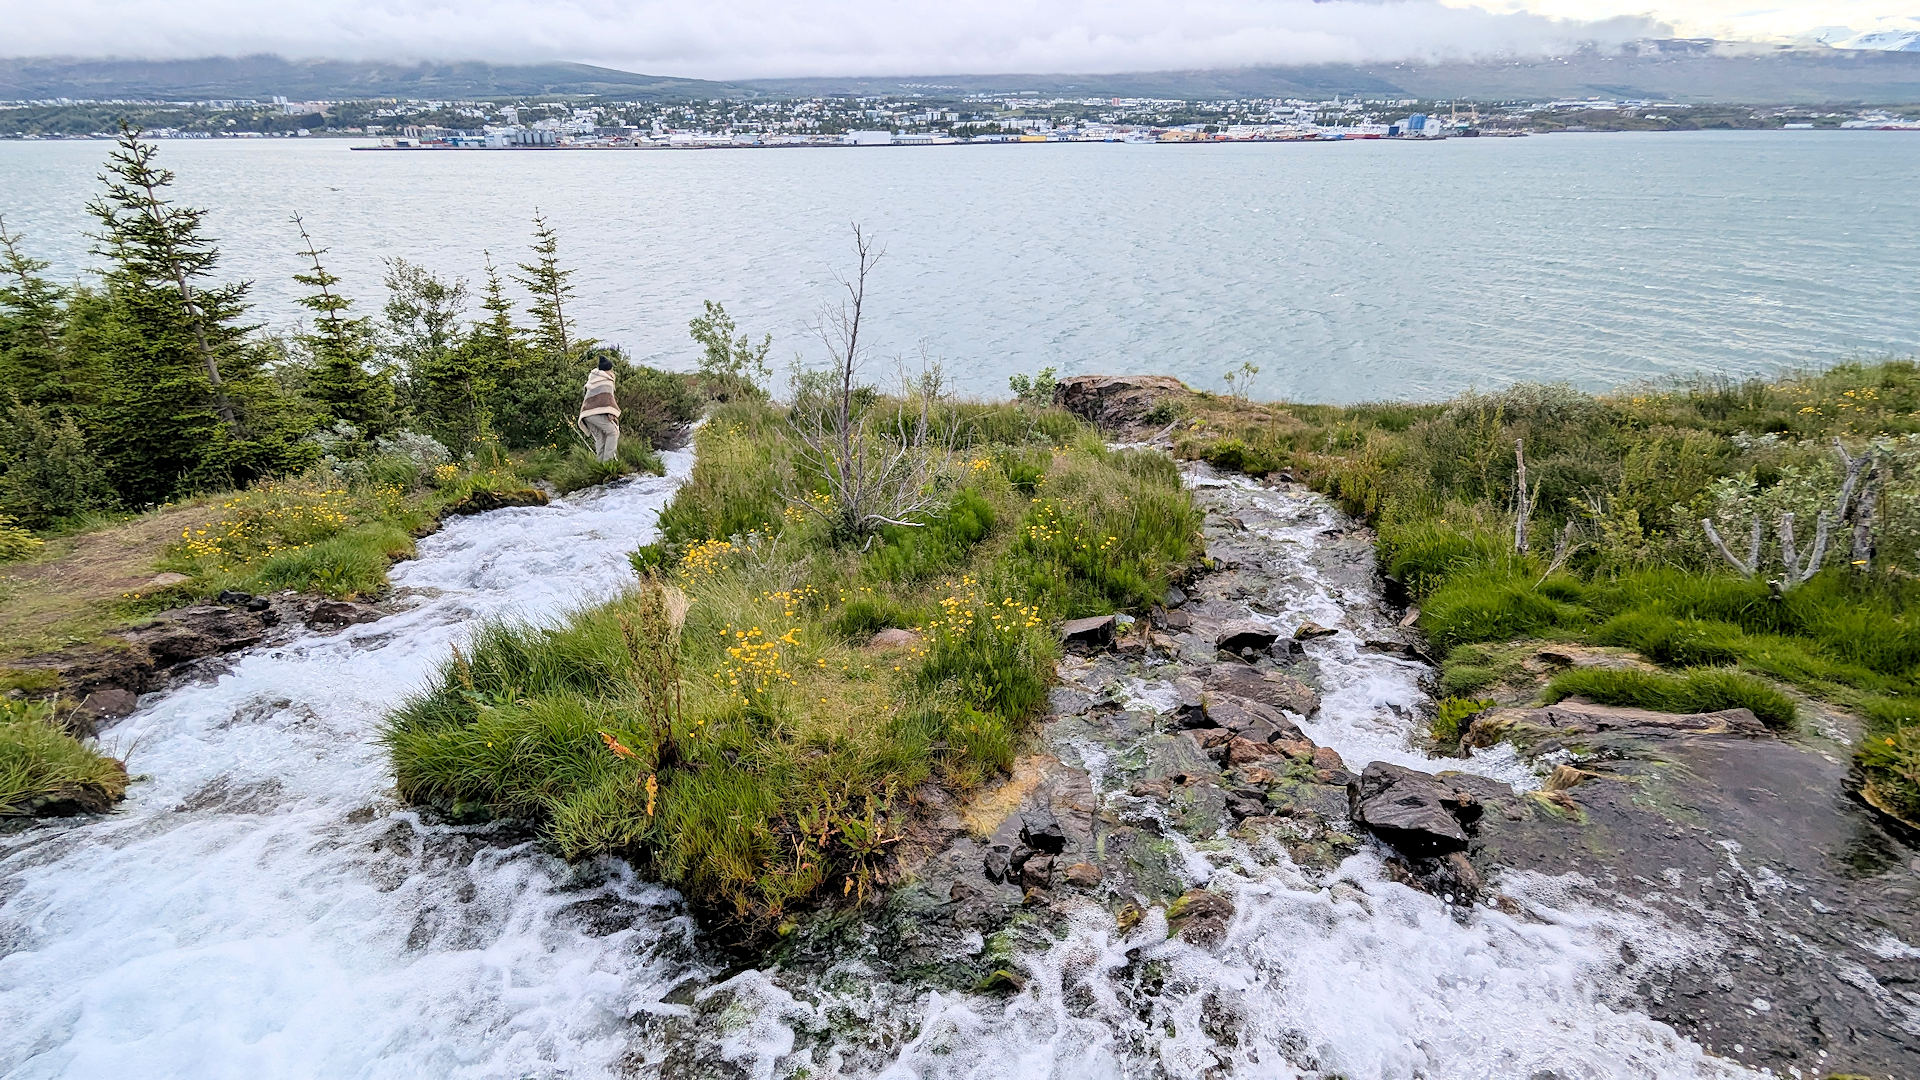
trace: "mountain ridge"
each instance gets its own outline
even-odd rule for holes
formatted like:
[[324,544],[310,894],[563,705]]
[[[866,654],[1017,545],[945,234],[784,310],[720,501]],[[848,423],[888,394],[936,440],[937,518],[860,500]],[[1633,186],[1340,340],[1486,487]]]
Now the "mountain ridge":
[[1920,103],[1920,51],[1727,46],[1719,42],[1681,41],[1643,43],[1630,52],[1587,50],[1563,57],[1466,62],[1288,65],[1098,74],[1023,74],[818,77],[716,81],[653,75],[562,61],[505,65],[480,61],[426,62],[291,60],[268,54],[179,60],[92,59],[63,57],[0,58],[0,100],[81,99],[202,100],[228,98],[330,100],[365,98],[472,99],[542,96],[598,96],[630,100],[871,94],[922,95],[1031,92],[1061,96],[1159,97],[1193,99],[1348,95],[1429,99],[1528,100],[1593,97],[1750,104],[1813,103]]

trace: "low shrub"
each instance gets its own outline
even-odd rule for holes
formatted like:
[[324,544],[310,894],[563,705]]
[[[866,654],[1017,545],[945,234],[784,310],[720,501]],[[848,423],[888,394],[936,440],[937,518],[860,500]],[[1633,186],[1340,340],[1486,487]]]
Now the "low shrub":
[[1445,745],[1457,744],[1462,736],[1464,727],[1481,712],[1493,707],[1497,703],[1489,699],[1479,699],[1457,696],[1445,696],[1436,703],[1436,711],[1429,728],[1431,737],[1438,743]]
[[16,561],[30,557],[44,548],[44,542],[28,530],[19,526],[14,519],[4,514],[0,514],[0,563]]
[[1787,729],[1793,726],[1798,711],[1793,700],[1765,681],[1754,676],[1723,668],[1692,668],[1676,674],[1629,669],[1583,668],[1564,672],[1550,681],[1542,697],[1550,703],[1575,695],[1601,704],[1675,713],[1697,713],[1746,707],[1770,728]]

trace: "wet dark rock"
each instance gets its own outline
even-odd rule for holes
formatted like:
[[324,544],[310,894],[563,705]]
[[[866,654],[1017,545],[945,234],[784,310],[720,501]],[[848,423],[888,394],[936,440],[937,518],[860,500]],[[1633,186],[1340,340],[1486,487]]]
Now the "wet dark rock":
[[386,614],[373,606],[349,601],[325,600],[313,606],[305,620],[308,628],[318,631],[334,631],[353,625],[376,621]]
[[163,681],[153,656],[143,647],[129,641],[44,654],[10,662],[8,666],[19,670],[41,670],[51,673],[68,696],[82,700],[98,690],[120,689],[137,694],[155,688]]
[[1027,859],[1022,865],[1020,874],[1022,886],[1027,889],[1045,889],[1051,887],[1054,859],[1049,855],[1039,855]]
[[1125,433],[1148,423],[1148,418],[1163,402],[1183,400],[1193,392],[1177,379],[1167,376],[1141,375],[1115,376],[1087,375],[1060,379],[1055,387],[1053,403],[1107,430]]
[[131,714],[137,707],[137,696],[131,691],[118,687],[110,687],[91,692],[80,702],[77,711],[94,721],[105,719],[119,719]]
[[235,590],[224,590],[217,594],[216,600],[220,604],[230,606],[246,606],[252,603],[255,598],[252,594]]
[[1174,681],[1175,700],[1171,715],[1177,725],[1184,728],[1191,728],[1209,726],[1214,724],[1209,715],[1208,703],[1197,680],[1182,678]]
[[1280,711],[1262,703],[1226,693],[1217,693],[1209,696],[1205,712],[1206,718],[1211,724],[1225,729],[1242,738],[1263,743],[1284,739],[1298,739],[1302,737],[1298,728]]
[[1050,807],[1038,806],[1021,812],[1019,835],[1022,843],[1036,851],[1056,855],[1065,849],[1066,836],[1058,818]]
[[1062,686],[1055,686],[1048,691],[1048,710],[1051,715],[1062,717],[1082,715],[1092,709],[1095,704],[1094,698],[1086,692]]
[[[1507,805],[1488,801],[1468,852],[1479,876],[1497,887],[1502,871],[1517,870],[1595,883],[1583,898],[1602,906],[1618,904],[1620,895],[1651,908],[1681,932],[1713,942],[1712,949],[1679,968],[1653,968],[1635,1004],[1687,1037],[1709,1042],[1721,1053],[1739,1043],[1742,1063],[1775,1074],[1909,1076],[1920,1057],[1920,1013],[1913,1009],[1910,946],[1920,941],[1920,856],[1845,792],[1847,755],[1833,747],[1777,737],[1757,737],[1744,716],[1704,722],[1660,714],[1654,724],[1610,709],[1615,726],[1559,740],[1514,743],[1526,754],[1577,746],[1585,767],[1579,784]],[[1585,715],[1579,726],[1596,726],[1594,706],[1561,703]],[[1806,1068],[1815,1050],[1826,1051],[1817,1071]]]
[[1217,649],[1237,654],[1250,649],[1256,652],[1264,651],[1280,638],[1278,632],[1263,624],[1246,620],[1240,620],[1227,623],[1220,627],[1215,636],[1215,645]]
[[1079,888],[1095,888],[1102,882],[1104,875],[1099,866],[1091,862],[1081,861],[1067,867],[1063,874],[1064,880],[1069,884]]
[[1239,664],[1217,664],[1210,667],[1203,677],[1206,690],[1230,695],[1303,716],[1310,716],[1319,709],[1319,695],[1302,681],[1276,671],[1262,671]]
[[1466,850],[1469,845],[1467,827],[1483,813],[1482,796],[1512,795],[1509,786],[1481,778],[1461,779],[1462,774],[1433,775],[1376,760],[1349,786],[1350,816],[1395,849],[1414,857],[1430,857]]
[[1331,636],[1337,633],[1336,629],[1327,627],[1309,620],[1303,623],[1297,628],[1292,636],[1294,640],[1301,641]]
[[1362,646],[1370,651],[1391,655],[1432,665],[1438,666],[1435,660],[1421,648],[1411,643],[1382,639],[1367,639]]
[[1194,889],[1185,893],[1167,907],[1167,916],[1169,927],[1173,934],[1197,945],[1212,945],[1223,939],[1231,923],[1235,909],[1231,902],[1217,894],[1203,889]]
[[1113,642],[1116,620],[1113,614],[1072,620],[1062,623],[1060,629],[1061,640],[1066,644],[1094,648],[1105,647]]
[[217,606],[206,605],[176,609],[159,614],[153,621],[125,633],[124,638],[145,650],[157,667],[170,667],[204,657],[248,647],[262,641],[269,625],[259,614]]
[[460,516],[478,514],[506,508],[548,505],[549,497],[543,492],[533,488],[500,490],[477,490],[448,506],[443,512],[443,516]]

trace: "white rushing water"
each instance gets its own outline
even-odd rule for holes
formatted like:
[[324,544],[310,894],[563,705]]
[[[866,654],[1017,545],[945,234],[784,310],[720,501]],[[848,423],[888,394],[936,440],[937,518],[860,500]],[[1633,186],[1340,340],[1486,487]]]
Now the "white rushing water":
[[[120,813],[79,823],[52,822],[0,840],[0,1072],[8,1077],[463,1077],[598,1073],[620,1054],[632,999],[649,996],[657,945],[688,933],[668,894],[605,864],[575,870],[523,843],[428,826],[393,801],[390,766],[373,738],[378,720],[486,616],[550,616],[631,580],[625,554],[651,536],[659,510],[691,466],[691,451],[665,454],[670,472],[535,507],[455,520],[419,545],[419,558],[394,568],[395,585],[420,599],[409,611],[331,636],[312,635],[237,658],[228,674],[171,691],[107,733],[140,779]],[[662,911],[597,938],[568,913],[586,903]]]
[[[225,674],[173,690],[109,732],[142,778],[119,814],[36,826],[0,839],[0,1074],[15,1078],[592,1077],[636,1075],[1002,1077],[1616,1078],[1745,1076],[1630,1007],[1629,941],[1642,964],[1677,964],[1712,944],[1676,938],[1647,913],[1597,910],[1573,899],[1567,882],[1523,877],[1501,883],[1517,909],[1459,909],[1390,881],[1376,855],[1362,852],[1325,879],[1296,868],[1286,854],[1223,839],[1179,843],[1183,877],[1233,898],[1237,911],[1224,941],[1211,951],[1171,938],[1158,911],[1124,935],[1103,910],[1083,910],[1063,939],[1013,957],[1029,984],[1013,997],[948,993],[895,982],[851,955],[832,971],[750,970],[730,976],[700,947],[674,895],[605,860],[570,868],[511,831],[431,826],[393,800],[387,759],[372,739],[378,719],[485,616],[550,616],[628,581],[625,553],[644,539],[692,456],[668,454],[669,474],[530,508],[451,522],[393,575],[417,605],[380,622],[242,655]],[[1395,721],[1422,700],[1418,667],[1329,642],[1317,645],[1327,703],[1312,733],[1361,765],[1378,749],[1418,760]],[[1289,543],[1305,550],[1339,519],[1319,500],[1248,488],[1235,497],[1286,500]],[[1351,620],[1354,611],[1324,587],[1305,588],[1298,614]]]

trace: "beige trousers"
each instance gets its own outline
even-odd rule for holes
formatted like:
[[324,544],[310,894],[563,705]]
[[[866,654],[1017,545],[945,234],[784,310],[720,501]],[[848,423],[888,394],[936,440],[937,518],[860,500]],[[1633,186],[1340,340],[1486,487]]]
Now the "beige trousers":
[[616,456],[620,434],[618,418],[607,414],[596,414],[580,418],[580,423],[591,440],[595,456],[601,461],[611,461]]

